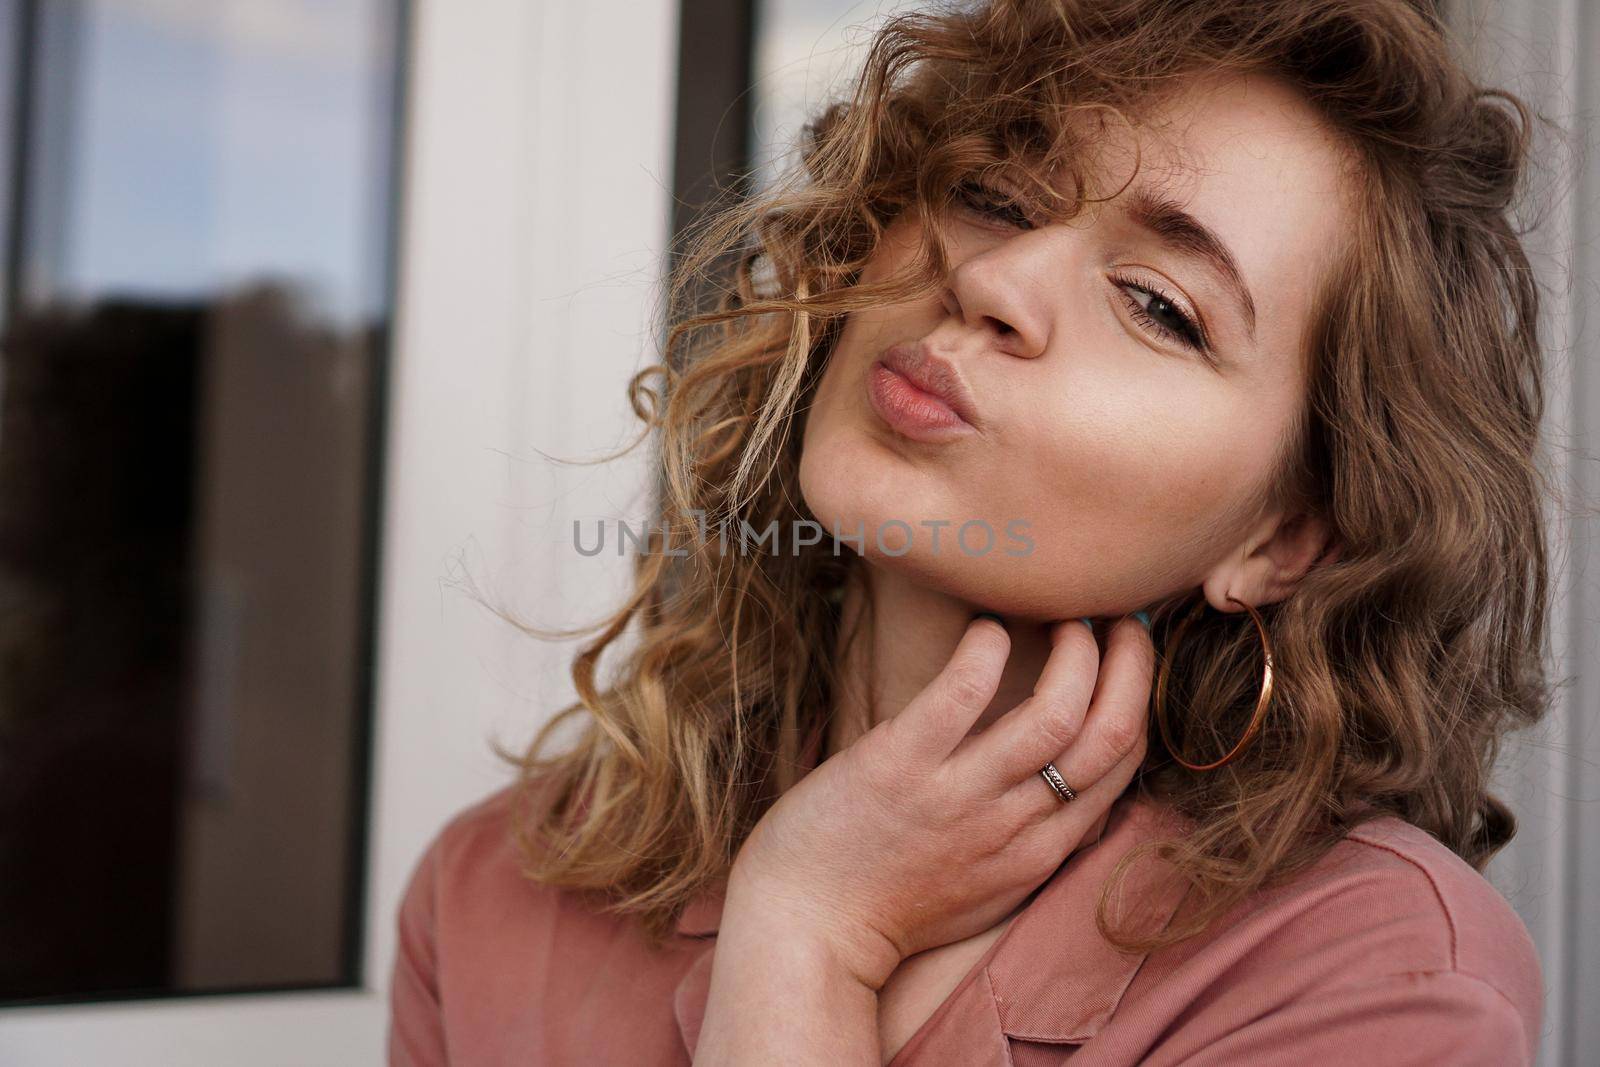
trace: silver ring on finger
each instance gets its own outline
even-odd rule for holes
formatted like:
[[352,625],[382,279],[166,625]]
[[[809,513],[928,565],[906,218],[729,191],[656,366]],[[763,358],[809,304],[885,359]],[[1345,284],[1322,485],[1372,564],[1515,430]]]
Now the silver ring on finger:
[[1048,761],[1039,772],[1064,804],[1077,799],[1076,793],[1070,788],[1053,763]]

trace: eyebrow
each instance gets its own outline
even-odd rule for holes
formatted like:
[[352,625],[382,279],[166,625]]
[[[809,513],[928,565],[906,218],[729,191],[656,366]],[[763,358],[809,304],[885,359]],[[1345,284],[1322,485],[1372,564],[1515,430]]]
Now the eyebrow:
[[1256,309],[1252,296],[1234,257],[1218,235],[1185,210],[1178,202],[1147,188],[1143,188],[1129,194],[1126,211],[1130,220],[1152,233],[1164,243],[1179,253],[1205,262],[1220,274],[1242,306],[1250,338],[1255,339]]

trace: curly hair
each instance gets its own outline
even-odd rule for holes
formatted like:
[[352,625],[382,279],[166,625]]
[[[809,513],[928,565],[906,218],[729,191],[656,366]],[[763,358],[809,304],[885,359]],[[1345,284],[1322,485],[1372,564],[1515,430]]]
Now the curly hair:
[[[1062,192],[1061,174],[1081,177],[1083,110],[1136,122],[1142,108],[1195,73],[1264,72],[1300,90],[1350,153],[1355,221],[1348,252],[1329,255],[1306,337],[1307,390],[1269,489],[1273,499],[1329,519],[1339,545],[1283,602],[1266,607],[1278,677],[1272,711],[1256,741],[1218,773],[1189,772],[1153,736],[1136,785],[1193,820],[1193,833],[1133,849],[1104,888],[1096,921],[1112,944],[1149,950],[1193,936],[1251,892],[1294,875],[1360,822],[1388,812],[1428,831],[1478,870],[1515,834],[1514,816],[1487,788],[1501,736],[1547,710],[1547,571],[1537,439],[1544,404],[1536,286],[1515,219],[1537,116],[1516,96],[1473,80],[1431,6],[1394,0],[995,0],[901,13],[878,28],[852,90],[805,125],[797,162],[771,186],[697,223],[671,277],[663,357],[628,383],[633,408],[659,446],[657,516],[626,603],[598,625],[571,665],[579,701],[560,711],[512,761],[531,801],[516,822],[527,876],[545,884],[602,892],[606,909],[637,916],[653,942],[665,937],[690,899],[725,876],[745,836],[774,800],[804,775],[837,691],[842,592],[863,564],[826,541],[791,554],[725,553],[710,532],[729,520],[759,530],[810,518],[798,490],[799,428],[844,316],[938,286],[947,271],[940,220],[964,180],[997,169],[1029,200],[1064,218],[1084,200]],[[1249,620],[1213,612],[1192,624],[1171,667],[1169,693],[1183,708],[1185,754],[1224,748],[1248,723],[1260,683],[1260,646]],[[1124,928],[1111,914],[1118,881],[1147,849],[1166,859],[1199,896],[1187,921],[1155,932]],[[926,239],[912,270],[866,285],[860,275],[890,222],[915,211]],[[602,685],[598,661],[633,623],[637,638]],[[1154,612],[1157,649],[1184,604],[1178,595]],[[572,715],[583,717],[575,743],[551,754],[555,731]]]

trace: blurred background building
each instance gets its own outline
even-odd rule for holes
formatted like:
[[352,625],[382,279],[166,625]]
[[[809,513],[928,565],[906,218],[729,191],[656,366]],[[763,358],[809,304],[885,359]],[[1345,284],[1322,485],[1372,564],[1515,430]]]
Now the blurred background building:
[[[591,622],[622,593],[627,561],[572,552],[572,522],[648,515],[646,450],[602,466],[584,464],[634,436],[624,383],[657,354],[662,275],[677,234],[712,204],[764,183],[785,164],[802,120],[841,88],[874,24],[903,0],[298,0],[0,0],[0,1061],[9,1064],[341,1064],[380,1062],[398,894],[423,846],[448,816],[506,780],[489,741],[519,747],[570,694],[570,643],[533,641],[484,609],[485,598],[544,627]],[[1528,922],[1545,960],[1548,1000],[1542,1065],[1600,1063],[1600,1016],[1581,1008],[1600,991],[1600,910],[1584,890],[1600,883],[1600,586],[1589,568],[1600,518],[1581,508],[1551,514],[1559,595],[1552,627],[1567,684],[1550,722],[1506,746],[1499,780],[1524,829],[1488,873]],[[1600,501],[1600,213],[1593,116],[1600,105],[1600,10],[1580,0],[1446,0],[1483,73],[1524,93],[1573,131],[1573,144],[1541,158],[1546,185],[1565,192],[1531,236],[1549,296],[1551,462],[1578,503]]]

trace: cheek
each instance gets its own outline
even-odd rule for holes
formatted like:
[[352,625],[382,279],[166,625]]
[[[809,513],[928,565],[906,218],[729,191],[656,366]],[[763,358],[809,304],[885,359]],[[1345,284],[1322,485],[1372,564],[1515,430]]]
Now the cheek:
[[[886,452],[830,403],[819,387],[820,403],[806,427],[800,474],[802,496],[822,526],[852,533],[862,524],[869,533],[866,556],[970,603],[1037,619],[1123,611],[1197,583],[1242,534],[1229,519],[1250,488],[1240,473],[1250,468],[1249,444],[1220,430],[1228,421],[1120,402],[1083,405],[1073,419],[1061,415],[1011,427],[976,453],[938,464],[911,462]],[[870,542],[871,532],[892,519],[910,523],[915,531],[911,550],[901,555],[881,554]],[[947,520],[936,551],[925,519]],[[964,540],[956,536],[962,522],[981,519]],[[887,538],[896,552],[902,547],[897,534]]]
[[[1058,406],[1047,417],[1015,424],[996,441],[988,470],[967,482],[964,494],[974,512],[996,517],[997,525],[1014,518],[1026,519],[1034,548],[1026,558],[991,561],[975,568],[975,587],[1005,595],[991,602],[1023,613],[1051,617],[1063,610],[1093,613],[1114,611],[1196,584],[1240,540],[1251,517],[1240,513],[1268,473],[1275,441],[1271,419],[1249,419],[1223,396],[1206,405],[1194,391],[1184,395],[1184,404],[1146,397],[1092,396],[1080,389],[1070,411]],[[973,561],[955,559],[949,567],[974,567]]]

